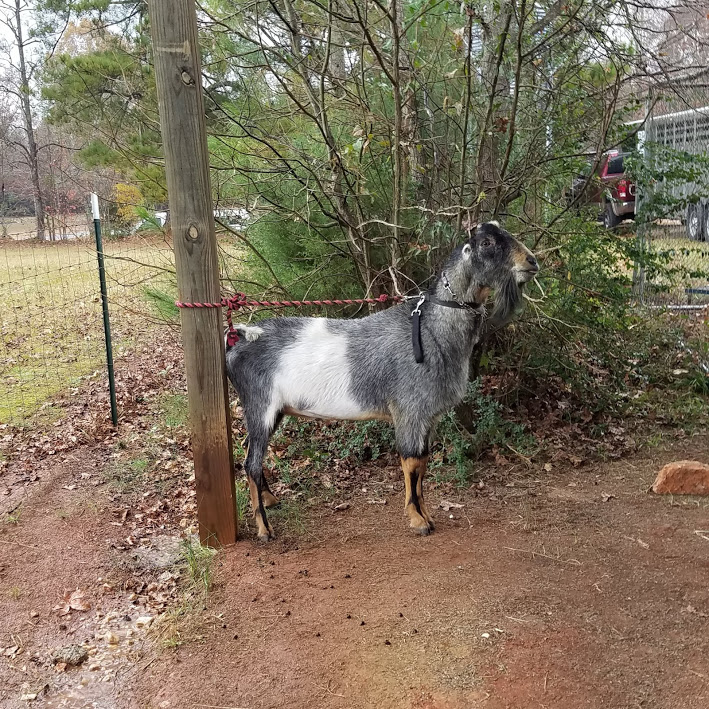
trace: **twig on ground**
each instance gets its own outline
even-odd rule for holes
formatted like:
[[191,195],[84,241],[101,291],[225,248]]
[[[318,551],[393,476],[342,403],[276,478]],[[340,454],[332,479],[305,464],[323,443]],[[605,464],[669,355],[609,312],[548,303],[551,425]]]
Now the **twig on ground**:
[[576,565],[581,566],[581,562],[575,559],[562,559],[559,557],[555,557],[541,552],[516,548],[506,547],[502,547],[505,549],[518,552],[530,554],[534,557],[538,556],[555,561],[568,564]]
[[331,681],[328,681],[328,685],[326,686],[318,685],[317,683],[313,683],[315,686],[322,690],[326,691],[330,694],[337,697],[344,698],[345,698],[345,695],[336,693],[331,690],[329,686]]
[[530,619],[526,619],[514,617],[512,616],[506,615],[505,617],[516,622],[525,623],[531,622],[531,620]]
[[14,540],[8,539],[0,539],[0,543],[10,544],[14,544],[22,547],[30,549],[34,551],[37,551],[37,547],[25,544]]
[[516,455],[522,460],[523,460],[528,467],[532,467],[533,465],[531,459],[525,456],[515,449],[510,445],[506,442],[506,447],[508,448]]

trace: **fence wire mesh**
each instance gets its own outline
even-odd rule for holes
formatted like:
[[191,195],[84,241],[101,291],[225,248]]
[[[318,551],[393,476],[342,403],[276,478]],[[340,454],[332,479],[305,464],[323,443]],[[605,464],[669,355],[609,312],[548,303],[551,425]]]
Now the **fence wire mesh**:
[[[47,235],[55,240],[37,241],[32,218],[4,220],[0,242],[0,423],[19,423],[38,411],[43,410],[50,416],[61,412],[53,411],[52,396],[80,385],[87,376],[105,377],[106,356],[96,249],[91,218],[87,213],[66,221]],[[158,232],[116,237],[110,224],[104,226],[104,246],[109,308],[117,370],[123,357],[133,350],[150,346],[158,335],[159,328],[175,316],[166,305],[174,289],[174,262],[172,248],[166,236]]]
[[673,81],[665,90],[649,94],[647,116],[640,136],[639,171],[642,176],[638,186],[639,245],[655,262],[636,270],[636,286],[642,301],[649,304],[686,308],[709,304],[709,71],[682,80]]

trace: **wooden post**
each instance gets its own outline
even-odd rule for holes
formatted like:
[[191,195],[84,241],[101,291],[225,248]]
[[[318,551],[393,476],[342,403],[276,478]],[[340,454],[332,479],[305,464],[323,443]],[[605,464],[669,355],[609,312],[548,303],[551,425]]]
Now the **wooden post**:
[[[194,0],[151,0],[149,5],[154,53],[156,80],[167,180],[171,224],[180,300],[187,302],[214,302],[220,299],[219,276],[201,78],[201,67],[195,5]],[[181,319],[194,460],[200,540],[211,547],[235,543],[237,531],[235,489],[221,309],[181,309]]]

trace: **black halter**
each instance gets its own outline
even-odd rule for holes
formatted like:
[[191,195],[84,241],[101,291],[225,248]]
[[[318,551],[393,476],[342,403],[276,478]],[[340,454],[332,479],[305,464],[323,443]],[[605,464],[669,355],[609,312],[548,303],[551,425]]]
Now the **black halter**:
[[412,320],[412,343],[416,362],[421,364],[424,360],[424,356],[421,338],[421,327],[422,307],[427,302],[435,305],[449,308],[467,310],[472,314],[481,315],[485,305],[482,303],[458,300],[450,287],[447,277],[444,272],[441,277],[444,286],[451,294],[456,299],[449,301],[443,301],[427,293],[422,293],[414,309],[411,314]]

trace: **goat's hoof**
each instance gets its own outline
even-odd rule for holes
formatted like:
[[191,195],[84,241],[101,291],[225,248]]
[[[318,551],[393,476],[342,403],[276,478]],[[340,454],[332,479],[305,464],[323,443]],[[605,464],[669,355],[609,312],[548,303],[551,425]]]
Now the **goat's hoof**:
[[432,523],[428,523],[422,526],[411,526],[413,531],[421,536],[428,536],[432,532],[434,527]]
[[272,540],[275,536],[273,530],[269,524],[268,526],[258,530],[258,540],[261,542],[268,542]]

